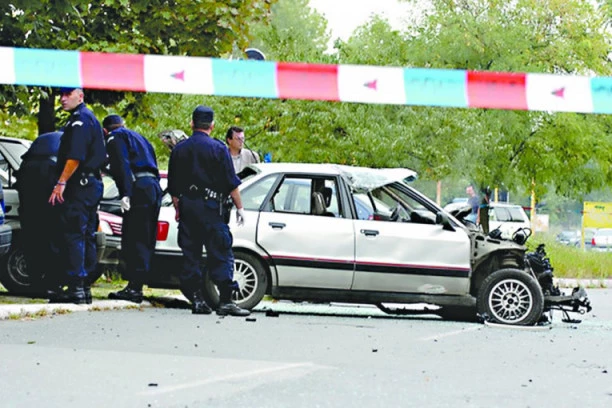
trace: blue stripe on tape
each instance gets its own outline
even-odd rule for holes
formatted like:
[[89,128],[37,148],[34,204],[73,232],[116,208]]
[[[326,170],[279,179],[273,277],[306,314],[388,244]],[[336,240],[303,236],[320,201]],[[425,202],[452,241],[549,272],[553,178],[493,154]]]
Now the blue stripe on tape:
[[25,85],[36,85],[66,87],[72,86],[77,87],[81,86],[80,65],[79,51],[69,51],[55,50],[15,48],[14,58],[16,78],[16,84]]
[[406,95],[406,104],[411,105],[441,106],[448,107],[468,107],[467,94],[467,71],[463,70],[446,70],[434,69],[406,68],[404,71],[404,80]]
[[612,77],[598,77],[596,78],[591,78],[591,88],[593,103],[593,113],[612,113]]
[[236,96],[247,97],[254,97],[277,98],[278,94],[276,82],[276,62],[268,62],[241,60],[228,60],[212,59],[214,95]]

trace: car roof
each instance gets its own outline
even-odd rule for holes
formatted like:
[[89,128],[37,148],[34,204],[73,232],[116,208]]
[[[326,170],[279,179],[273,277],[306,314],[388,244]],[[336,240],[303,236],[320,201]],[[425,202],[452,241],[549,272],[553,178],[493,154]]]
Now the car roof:
[[311,174],[321,174],[341,176],[356,190],[370,190],[380,186],[407,179],[412,180],[417,177],[417,173],[412,170],[404,168],[380,168],[376,169],[372,168],[353,166],[325,163],[256,163],[248,166],[256,169],[257,173],[269,174],[278,173]]

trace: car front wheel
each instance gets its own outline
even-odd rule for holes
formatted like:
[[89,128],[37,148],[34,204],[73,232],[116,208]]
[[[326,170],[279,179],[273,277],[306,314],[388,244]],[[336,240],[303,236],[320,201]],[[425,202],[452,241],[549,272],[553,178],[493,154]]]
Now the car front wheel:
[[478,312],[492,322],[511,325],[532,325],[538,322],[542,315],[544,307],[544,297],[538,282],[531,276],[517,269],[508,268],[497,271],[486,278],[483,282],[478,294],[477,302]]

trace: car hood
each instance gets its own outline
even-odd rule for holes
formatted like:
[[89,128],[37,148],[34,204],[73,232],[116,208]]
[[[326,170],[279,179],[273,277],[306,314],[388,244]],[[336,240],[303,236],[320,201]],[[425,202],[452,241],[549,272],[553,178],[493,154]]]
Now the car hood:
[[417,173],[412,170],[404,168],[391,168],[377,169],[339,165],[336,166],[342,176],[354,191],[359,192],[367,192],[388,184],[395,182],[407,182],[412,181],[417,178]]

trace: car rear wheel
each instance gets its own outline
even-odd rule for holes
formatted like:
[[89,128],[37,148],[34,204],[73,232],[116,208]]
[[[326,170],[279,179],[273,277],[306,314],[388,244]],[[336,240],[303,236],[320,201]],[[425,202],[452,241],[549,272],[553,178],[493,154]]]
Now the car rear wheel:
[[[268,281],[266,271],[261,261],[256,257],[250,254],[238,251],[234,253],[235,262],[234,267],[234,279],[238,284],[240,289],[233,294],[233,301],[240,307],[246,309],[251,309],[257,305],[264,296],[267,288]],[[216,306],[219,302],[219,294],[217,289],[211,279],[207,277],[204,285],[206,294],[204,293],[205,298],[211,305]]]
[[542,315],[544,307],[544,297],[538,282],[531,276],[524,272],[517,269],[508,268],[497,271],[486,278],[483,282],[478,294],[477,303],[478,311],[483,317],[487,318],[492,322],[511,325],[532,325],[538,322]]

